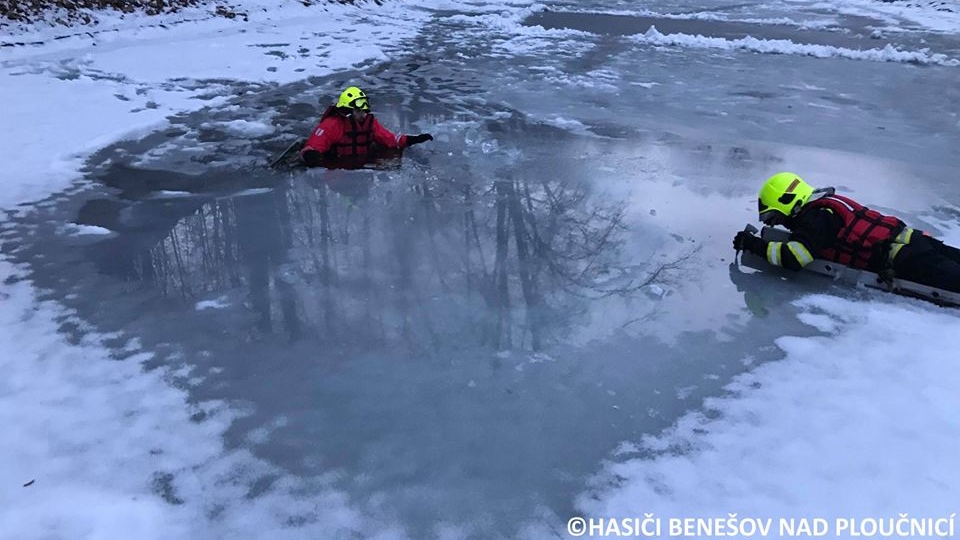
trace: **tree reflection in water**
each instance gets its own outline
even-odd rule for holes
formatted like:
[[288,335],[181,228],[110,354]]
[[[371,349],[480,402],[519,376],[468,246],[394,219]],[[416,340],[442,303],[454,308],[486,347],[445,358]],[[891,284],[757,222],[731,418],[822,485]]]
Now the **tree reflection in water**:
[[183,217],[162,229],[164,236],[149,235],[132,242],[130,233],[105,247],[115,258],[119,241],[127,264],[114,265],[128,278],[155,284],[164,295],[199,300],[230,292],[256,315],[250,331],[255,339],[277,332],[291,339],[312,338],[332,346],[395,348],[400,346],[411,352],[434,351],[443,346],[484,345],[495,349],[526,348],[538,350],[566,335],[593,298],[631,294],[659,277],[667,265],[655,266],[622,264],[623,205],[592,197],[587,183],[555,179],[530,180],[502,170],[492,181],[442,181],[432,177],[411,183],[404,176],[372,171],[318,171],[292,178],[268,192],[179,204]]

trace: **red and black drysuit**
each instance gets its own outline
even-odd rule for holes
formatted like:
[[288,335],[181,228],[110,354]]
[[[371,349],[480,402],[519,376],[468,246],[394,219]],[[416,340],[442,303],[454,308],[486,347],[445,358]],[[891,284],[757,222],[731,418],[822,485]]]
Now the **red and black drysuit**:
[[307,166],[359,166],[379,157],[395,157],[403,149],[410,145],[407,135],[396,135],[382,126],[373,114],[368,113],[362,122],[358,122],[349,109],[343,109],[332,106],[327,109],[300,152],[301,158]]
[[772,242],[755,237],[744,243],[743,248],[765,258],[772,264],[793,270],[799,270],[815,258],[828,260],[859,269],[864,269],[883,275],[892,271],[895,277],[954,292],[960,292],[960,250],[909,227],[896,217],[887,216],[863,206],[851,199],[834,193],[832,188],[817,191],[795,216],[789,217],[783,225],[792,232],[786,242]]

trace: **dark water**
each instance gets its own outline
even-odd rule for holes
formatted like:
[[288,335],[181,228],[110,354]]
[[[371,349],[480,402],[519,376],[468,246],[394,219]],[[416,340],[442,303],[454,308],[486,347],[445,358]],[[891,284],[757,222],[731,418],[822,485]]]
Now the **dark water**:
[[[946,119],[932,112],[921,118],[879,106],[890,96],[836,76],[846,69],[907,83],[920,73],[914,67],[752,57],[724,67],[697,53],[681,58],[599,38],[595,49],[564,58],[539,52],[507,54],[496,48],[499,36],[470,36],[471,29],[439,19],[418,38],[412,53],[364,74],[351,73],[282,87],[233,83],[238,97],[224,106],[179,116],[164,131],[104,149],[88,162],[88,183],[77,193],[56,195],[17,220],[2,249],[30,267],[36,285],[99,329],[137,336],[145,348],[159,352],[150,366],[192,365],[203,378],[189,389],[192,400],[222,400],[248,412],[225,433],[229,447],[247,447],[289,475],[338,487],[360,508],[374,508],[400,522],[412,538],[434,538],[439,524],[465,524],[474,538],[511,538],[529,520],[560,528],[590,477],[620,443],[656,433],[753,363],[778,358],[775,337],[812,333],[796,321],[790,300],[828,287],[821,281],[742,272],[731,264],[730,238],[751,215],[755,186],[770,169],[793,163],[789,147],[826,128],[851,149],[885,154],[898,140],[873,123],[926,134]],[[275,171],[262,165],[311,127],[326,98],[360,77],[386,126],[405,132],[432,131],[437,140],[408,150],[397,170]],[[523,76],[530,58],[575,78],[601,57],[605,68],[617,74],[616,93],[600,86],[572,91],[562,81],[547,87]],[[816,89],[735,82],[718,76],[725,69],[770,72],[786,61],[820,74]],[[277,129],[269,135],[242,138],[216,126],[220,122],[266,115]],[[109,237],[80,238],[62,233],[67,221],[102,226],[115,232]],[[855,158],[807,149],[821,166],[857,167]],[[900,149],[925,166],[947,166],[953,158],[937,152],[921,155]],[[952,145],[956,136],[928,135],[911,143],[926,149]],[[273,490],[278,477],[268,476],[251,483],[250,497]],[[577,120],[584,130],[555,128],[552,113]],[[652,69],[631,71],[628,55],[646,54]],[[571,16],[574,25],[614,24],[591,16]],[[803,103],[829,98],[835,109],[803,108]],[[800,132],[777,130],[784,120],[798,120]],[[653,79],[654,90],[629,83]],[[943,69],[921,73],[948,79]],[[680,89],[676,77],[696,82]]]
[[[750,324],[751,341],[720,342],[713,331],[680,332],[679,344],[644,334],[642,320],[614,332],[599,332],[573,342],[568,338],[591,319],[602,318],[602,302],[633,303],[641,315],[653,301],[645,281],[665,286],[696,259],[682,260],[653,279],[648,254],[627,250],[627,235],[644,234],[625,219],[621,202],[595,193],[591,185],[565,172],[571,165],[530,147],[513,171],[503,170],[490,179],[471,172],[469,163],[444,160],[442,152],[424,152],[420,160],[438,158],[428,170],[411,158],[400,171],[305,171],[289,174],[256,169],[211,171],[193,179],[211,189],[232,177],[235,191],[167,198],[137,190],[145,183],[176,184],[185,180],[179,172],[111,165],[93,176],[125,191],[96,189],[39,210],[21,223],[25,239],[4,246],[32,266],[34,281],[104,331],[120,330],[139,337],[145,348],[161,352],[152,365],[192,364],[205,380],[190,390],[194,400],[220,399],[252,411],[226,433],[229,446],[244,446],[300,478],[338,476],[335,484],[358,503],[387,496],[387,509],[418,538],[440,522],[473,524],[484,538],[513,536],[518,525],[544,512],[564,516],[591,472],[620,443],[660,429],[745,367],[740,360],[776,358],[775,348],[757,352],[757,340],[770,342],[781,328]],[[92,241],[57,234],[64,220],[110,227],[113,237]],[[568,135],[521,123],[500,136],[547,140]],[[747,293],[773,277],[730,274]],[[767,316],[778,301],[774,297],[751,304]],[[269,490],[274,479],[264,478],[251,490]]]

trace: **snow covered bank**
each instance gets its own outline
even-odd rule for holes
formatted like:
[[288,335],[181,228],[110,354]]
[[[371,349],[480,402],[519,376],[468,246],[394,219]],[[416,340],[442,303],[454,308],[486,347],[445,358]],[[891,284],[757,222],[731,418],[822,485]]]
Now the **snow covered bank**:
[[190,12],[154,17],[132,16],[103,23],[100,28],[123,28],[122,32],[105,31],[91,36],[82,34],[66,39],[45,41],[63,29],[35,28],[18,35],[18,39],[43,41],[44,45],[0,48],[0,101],[7,105],[3,123],[5,143],[0,150],[0,157],[6,165],[5,180],[8,189],[0,197],[0,207],[8,207],[66,187],[80,176],[76,172],[87,154],[114,141],[159,129],[171,114],[212,106],[230,96],[227,88],[197,79],[241,80],[268,83],[286,83],[384,60],[395,45],[414,35],[426,13],[394,4],[367,9],[339,5],[306,7],[296,3],[277,6],[253,0],[239,4],[251,14],[249,23],[219,18],[190,20]]
[[[127,336],[101,335],[55,302],[41,301],[29,281],[19,278],[25,271],[0,258],[0,370],[0,414],[6,431],[0,450],[0,536],[20,538],[238,538],[268,534],[272,538],[332,537],[399,538],[403,534],[365,515],[363,521],[340,493],[312,486],[309,500],[295,495],[300,486],[245,451],[226,451],[220,437],[236,414],[217,403],[188,404],[183,374],[157,369],[145,373],[143,363],[153,358]],[[193,20],[194,11],[155,17],[129,16],[102,23],[98,32],[57,39],[63,28],[27,28],[3,38],[44,44],[0,48],[0,100],[4,105],[0,159],[4,164],[0,209],[10,209],[76,185],[87,155],[115,141],[147,133],[166,124],[170,115],[214,105],[230,97],[225,86],[197,80],[212,79],[284,83],[382,61],[403,40],[414,36],[427,13],[395,4],[365,8],[338,5],[306,7],[298,3],[234,2],[250,13],[249,22],[209,17]],[[266,129],[261,122],[232,125],[240,133]],[[81,329],[83,341],[74,344],[60,327]],[[266,493],[250,497],[250,485],[263,481]],[[113,358],[121,346],[123,361]]]
[[722,518],[733,512],[745,517],[897,518],[901,512],[917,518],[943,518],[957,511],[960,459],[954,450],[960,431],[955,412],[960,406],[956,390],[960,383],[956,351],[960,346],[957,310],[938,310],[925,303],[885,298],[864,302],[815,295],[797,302],[805,311],[802,320],[828,334],[817,338],[782,337],[776,341],[787,357],[740,376],[727,388],[731,395],[706,401],[707,413],[690,413],[663,435],[645,438],[638,447],[624,447],[625,455],[640,455],[608,466],[598,480],[596,490],[581,498],[578,506],[590,516],[610,518],[633,517],[652,512],[661,518],[682,517]]
[[[217,436],[230,422],[226,415],[212,414],[202,423],[191,422],[185,393],[168,386],[163,370],[143,373],[141,363],[152,355],[139,351],[135,339],[126,343],[128,359],[117,362],[102,342],[122,337],[89,333],[80,344],[71,344],[59,331],[57,320],[80,325],[84,324],[53,302],[38,302],[28,280],[0,285],[4,309],[0,310],[0,366],[5,376],[0,381],[0,418],[5,428],[0,473],[0,530],[16,538],[85,538],[89,537],[188,538],[185,507],[168,504],[152,493],[151,478],[160,483],[165,475],[180,474],[203,464],[223,452]],[[9,276],[18,273],[9,263],[0,261],[0,275]]]
[[[0,371],[0,421],[5,426],[0,461],[0,537],[23,539],[135,538],[139,540],[213,538],[325,538],[358,535],[365,538],[403,538],[395,529],[352,510],[341,493],[312,487],[309,499],[295,495],[303,487],[244,450],[225,450],[220,436],[237,414],[219,402],[188,404],[187,392],[179,388],[193,383],[204,374],[192,373],[189,368],[143,370],[143,363],[154,355],[141,349],[136,339],[94,332],[72,313],[51,301],[38,301],[29,280],[0,283]],[[83,330],[83,339],[76,344],[60,331],[61,324]],[[0,275],[11,276],[19,272],[8,263],[0,260]],[[252,498],[249,486],[266,481],[265,493]]]
[[[785,0],[788,4],[830,8],[844,14],[884,18],[889,24],[889,31],[909,31],[919,29],[925,29],[954,34],[960,26],[960,11],[956,2],[937,0],[826,0],[815,2],[808,0]],[[903,24],[903,21],[908,21],[913,24]]]

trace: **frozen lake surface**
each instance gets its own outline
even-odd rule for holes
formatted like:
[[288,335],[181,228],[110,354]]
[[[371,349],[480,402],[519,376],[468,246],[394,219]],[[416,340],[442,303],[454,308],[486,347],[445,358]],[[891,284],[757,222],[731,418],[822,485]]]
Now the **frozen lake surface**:
[[[812,325],[796,299],[823,291],[848,299],[877,299],[877,293],[846,290],[809,276],[791,280],[735,268],[730,240],[755,214],[755,193],[763,179],[780,170],[794,170],[816,185],[834,185],[939,234],[958,216],[960,38],[955,34],[893,26],[889,19],[796,4],[658,5],[656,13],[615,3],[555,3],[524,16],[436,9],[400,53],[363,69],[281,84],[214,81],[223,101],[172,117],[167,127],[98,150],[84,165],[85,183],[12,215],[4,233],[4,251],[42,293],[74,314],[60,328],[79,343],[88,331],[129,336],[153,355],[147,369],[169,368],[198,410],[192,421],[206,421],[205,403],[222,403],[236,416],[224,433],[227,450],[243,450],[268,467],[238,472],[231,480],[249,500],[288,492],[296,500],[331,497],[409,538],[505,538],[562,536],[567,517],[580,513],[593,477],[624,443],[659,434],[744,372],[784,356],[779,336],[829,336],[830,328]],[[402,133],[431,132],[435,141],[409,149],[398,167],[353,171],[274,171],[263,164],[309,128],[339,89],[359,80],[382,123]],[[190,472],[159,467],[151,490],[170,504],[191,504]],[[274,514],[292,537],[327,525],[331,511],[323,504]],[[264,47],[280,58],[293,46],[280,40]],[[118,362],[129,356],[120,341],[110,348]],[[219,513],[205,502],[204,514],[215,523]],[[917,301],[879,299],[917,309]]]

